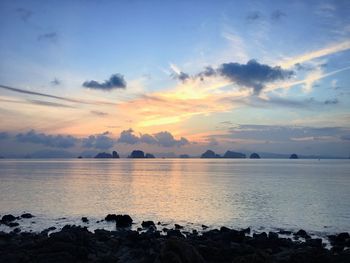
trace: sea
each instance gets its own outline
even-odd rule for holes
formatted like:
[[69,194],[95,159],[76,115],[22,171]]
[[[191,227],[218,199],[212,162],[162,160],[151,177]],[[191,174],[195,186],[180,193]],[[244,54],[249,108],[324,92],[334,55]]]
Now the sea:
[[[134,219],[133,229],[139,227],[143,220],[152,220],[162,227],[170,227],[175,223],[182,225],[188,230],[195,229],[202,230],[204,225],[211,229],[223,226],[238,229],[249,227],[255,231],[274,231],[282,229],[294,231],[304,229],[313,234],[319,236],[346,231],[350,232],[350,160],[272,159],[189,159],[0,159],[0,216],[11,214],[18,216],[25,212],[31,213],[36,217],[18,220],[21,230],[37,232],[53,226],[59,229],[66,224],[86,225],[91,231],[97,228],[113,230],[115,225],[102,220],[108,214],[128,214]],[[0,224],[0,231],[11,231],[10,227]],[[83,223],[80,217],[87,217],[90,223]]]

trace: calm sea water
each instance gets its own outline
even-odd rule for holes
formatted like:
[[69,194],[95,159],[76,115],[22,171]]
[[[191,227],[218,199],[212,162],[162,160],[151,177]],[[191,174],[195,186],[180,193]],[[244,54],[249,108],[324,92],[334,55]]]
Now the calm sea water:
[[[213,227],[224,226],[238,228],[251,226],[255,229],[297,229],[302,228],[317,233],[330,233],[350,230],[350,160],[283,160],[263,159],[259,160],[239,159],[224,160],[218,159],[152,159],[141,160],[119,159],[19,160],[5,160],[0,160],[0,215],[7,213],[18,215],[26,210],[37,216],[32,220],[22,220],[21,227],[37,230],[54,225],[60,226],[66,223],[79,223],[82,216],[90,217],[90,227],[99,227],[112,228],[106,223],[94,223],[109,213],[129,214],[138,223],[145,219],[170,223],[176,222],[195,229],[203,224]],[[1,225],[0,230],[7,227]]]

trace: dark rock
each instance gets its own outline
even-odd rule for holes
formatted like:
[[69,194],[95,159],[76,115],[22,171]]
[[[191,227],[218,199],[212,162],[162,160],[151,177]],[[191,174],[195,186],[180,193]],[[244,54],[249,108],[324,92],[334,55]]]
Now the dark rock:
[[220,155],[216,154],[215,152],[211,150],[207,150],[206,152],[201,155],[201,158],[220,158]]
[[322,247],[322,239],[318,238],[313,239],[309,238],[308,240],[307,238],[305,244],[311,247],[323,248]]
[[252,159],[260,159],[260,158],[259,154],[255,153],[252,153],[249,158]]
[[154,155],[150,153],[146,153],[145,158],[155,158],[155,156]]
[[249,226],[248,228],[242,229],[241,232],[243,232],[245,234],[250,234],[251,230]]
[[167,240],[166,240],[161,250],[160,255],[160,262],[166,262],[173,263],[177,262],[182,263],[204,263],[205,261],[201,255],[195,248],[194,246],[193,246],[181,239],[175,238],[171,238]]
[[269,232],[268,234],[268,238],[274,240],[278,239],[278,234],[274,232]]
[[310,238],[310,237],[305,230],[301,229],[296,233],[294,235],[299,237],[306,238],[304,239]]
[[259,234],[255,233],[253,234],[253,238],[260,240],[267,240],[268,238],[268,234],[267,236],[266,232],[263,232]]
[[16,227],[19,226],[19,223],[15,222],[9,222],[7,225],[12,228],[12,227]]
[[131,227],[133,221],[131,217],[128,215],[117,215],[116,220],[116,226],[120,228],[122,228]]
[[112,221],[116,221],[117,219],[117,215],[115,214],[109,214],[105,217],[105,221],[109,222]]
[[280,229],[278,233],[284,235],[291,235],[292,233],[292,231],[289,231],[281,229],[281,231]]
[[294,154],[290,154],[292,155],[288,158],[291,159],[298,159],[298,155],[293,153]]
[[173,225],[175,226],[175,229],[183,229],[184,227],[178,224]]
[[21,232],[21,229],[19,228],[15,228],[15,230],[14,228],[12,232],[16,234]]
[[135,150],[130,154],[129,158],[145,158],[144,152],[140,150]]
[[246,158],[246,155],[242,153],[230,151],[226,151],[226,152],[223,157],[224,158]]
[[81,218],[82,222],[86,223],[90,222],[89,221],[87,217],[83,217]]
[[31,214],[29,213],[25,213],[21,215],[21,218],[25,218],[26,219],[35,217]]
[[113,151],[112,154],[112,158],[120,158],[118,153],[115,151]]
[[155,223],[152,221],[142,221],[141,227],[142,226],[144,228],[148,228],[152,226],[156,227],[155,226]]
[[104,152],[100,153],[99,153],[93,158],[113,158],[112,154]]
[[6,224],[13,221],[17,219],[16,217],[10,214],[6,215],[3,216],[1,222],[2,220],[2,223]]
[[346,240],[350,238],[350,237],[349,233],[345,232],[338,234],[335,239],[335,243],[339,244],[340,243],[345,243]]
[[177,237],[184,238],[184,235],[177,229],[174,230],[170,229],[172,230],[167,230],[166,233],[167,233],[167,237]]
[[203,224],[202,225],[202,229],[207,229],[209,227]]

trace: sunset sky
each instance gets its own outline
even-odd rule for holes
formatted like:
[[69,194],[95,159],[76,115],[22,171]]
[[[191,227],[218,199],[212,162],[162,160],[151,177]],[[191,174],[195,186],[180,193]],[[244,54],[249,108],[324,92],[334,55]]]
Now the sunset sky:
[[198,155],[207,149],[212,149],[221,154],[227,150],[249,152],[294,153],[307,155],[350,156],[350,1],[166,1],[27,1],[1,0],[0,8],[0,156],[23,156],[38,152],[60,152],[76,154],[116,150],[125,156],[134,148],[148,152]]

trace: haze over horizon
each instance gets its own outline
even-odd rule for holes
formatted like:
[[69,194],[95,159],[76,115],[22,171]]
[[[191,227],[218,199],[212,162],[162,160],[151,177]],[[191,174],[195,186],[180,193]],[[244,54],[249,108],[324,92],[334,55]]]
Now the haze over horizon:
[[168,153],[198,155],[210,148],[221,154],[227,150],[289,154],[338,156],[348,157],[350,153],[350,15],[350,1],[227,1],[106,1],[103,5],[96,1],[0,1],[0,145],[0,156],[22,156],[42,151],[63,151],[73,153],[111,151],[128,153],[135,148],[152,153]]

